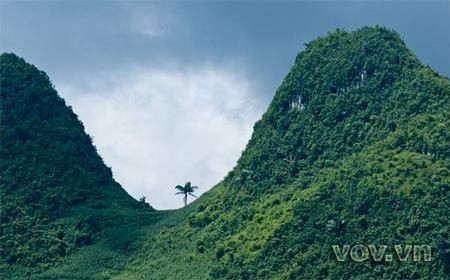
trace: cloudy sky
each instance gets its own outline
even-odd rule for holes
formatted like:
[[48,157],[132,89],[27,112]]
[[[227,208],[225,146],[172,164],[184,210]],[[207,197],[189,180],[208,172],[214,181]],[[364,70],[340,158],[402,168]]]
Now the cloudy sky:
[[253,124],[262,114],[270,101],[274,91],[290,68],[297,53],[304,48],[304,43],[337,28],[353,30],[365,25],[382,25],[396,30],[422,61],[446,76],[450,76],[450,1],[320,1],[258,2],[250,1],[216,2],[84,1],[0,1],[0,51],[15,53],[48,73],[60,94],[80,117],[106,163],[112,167],[115,179],[135,198],[146,196],[149,202],[158,209],[178,208],[183,204],[181,198],[174,197],[174,186],[189,181],[200,187],[199,193],[205,192],[222,179],[234,165],[250,136]]

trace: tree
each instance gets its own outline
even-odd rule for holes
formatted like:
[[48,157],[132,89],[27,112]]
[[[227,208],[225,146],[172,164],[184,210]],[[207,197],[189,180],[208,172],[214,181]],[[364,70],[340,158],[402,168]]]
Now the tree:
[[191,186],[191,182],[187,182],[184,187],[180,185],[177,185],[175,188],[180,191],[174,194],[178,195],[176,194],[182,194],[184,195],[183,199],[185,207],[187,204],[187,199],[188,195],[192,196],[196,198],[198,197],[193,194],[193,193],[195,189],[199,189],[198,188],[197,186]]
[[139,200],[140,205],[143,207],[150,207],[151,209],[151,205],[146,201],[146,197],[144,196],[142,196]]

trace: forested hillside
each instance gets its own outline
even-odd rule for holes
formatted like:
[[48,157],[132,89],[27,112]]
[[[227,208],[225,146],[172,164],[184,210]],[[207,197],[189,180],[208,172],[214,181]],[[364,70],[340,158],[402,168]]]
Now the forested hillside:
[[[158,279],[339,279],[343,277],[353,279],[424,279],[432,275],[434,279],[444,279],[449,272],[449,233],[448,210],[450,206],[450,81],[419,62],[396,33],[382,28],[361,28],[355,32],[337,31],[308,43],[307,48],[298,55],[289,73],[275,94],[273,101],[261,120],[256,123],[252,137],[236,166],[220,184],[194,205],[181,223],[149,238],[141,253],[121,279],[137,275]],[[432,247],[432,262],[370,261],[360,263],[352,261],[338,262],[332,250],[333,244],[368,245],[424,244]],[[171,253],[162,257],[163,248]]]
[[[450,81],[422,64],[395,32],[379,27],[366,27],[353,32],[338,30],[308,43],[306,49],[298,54],[290,71],[276,92],[267,111],[255,125],[253,134],[234,169],[210,191],[183,209],[167,212],[151,211],[141,214],[152,221],[138,227],[136,238],[124,230],[120,235],[127,240],[133,240],[132,247],[107,249],[111,261],[94,265],[101,249],[112,241],[108,234],[96,244],[83,247],[59,264],[43,270],[35,278],[70,278],[74,273],[74,267],[80,268],[78,279],[342,279],[446,279],[450,273],[450,232],[448,214],[450,207]],[[89,154],[97,165],[84,165],[77,181],[62,180],[64,173],[54,177],[62,181],[68,190],[54,194],[58,205],[60,200],[68,205],[88,205],[90,213],[97,213],[96,203],[105,203],[105,199],[117,201],[116,211],[122,214],[140,207],[118,188],[92,147],[86,138]],[[337,245],[429,245],[432,253],[432,261],[386,261],[338,262],[331,247]],[[4,191],[10,189],[23,190],[29,182],[19,181],[36,172],[46,173],[27,161],[19,179],[2,182],[2,195],[12,208],[25,204],[20,191]],[[18,93],[13,75],[2,79],[2,87]],[[55,136],[44,138],[43,142],[58,136],[58,125],[49,125],[46,135],[55,130]],[[53,155],[48,162],[57,162],[58,155],[43,149],[42,157]],[[2,136],[2,153],[15,150],[6,145],[8,138]],[[27,133],[18,129],[9,133],[18,139]],[[19,220],[18,214],[2,212],[2,217]],[[90,190],[93,185],[98,187],[95,193],[83,196],[83,190]],[[73,117],[78,131],[82,131],[82,125]],[[75,148],[73,154],[81,158],[79,148]],[[39,119],[32,120],[41,127],[45,125]],[[24,149],[25,143],[19,142],[17,150]],[[51,214],[59,218],[64,211]],[[48,183],[41,183],[42,188],[47,189]],[[96,183],[80,183],[90,179]],[[80,197],[74,201],[67,197]],[[114,191],[115,200],[109,196]],[[101,192],[105,188],[112,192]]]
[[1,131],[0,169],[1,173],[0,189],[1,213],[0,259],[2,268],[12,264],[28,272],[50,267],[81,247],[94,243],[97,234],[103,230],[146,214],[150,208],[140,204],[129,196],[112,177],[111,170],[103,162],[85,131],[83,126],[71,109],[57,93],[46,74],[13,54],[1,54],[0,59]]

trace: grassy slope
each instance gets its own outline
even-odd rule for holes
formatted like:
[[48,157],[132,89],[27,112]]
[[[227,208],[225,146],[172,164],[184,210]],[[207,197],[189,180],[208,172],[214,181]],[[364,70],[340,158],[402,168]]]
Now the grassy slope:
[[[198,201],[193,203],[182,209],[163,211],[154,211],[151,215],[152,222],[148,222],[148,226],[132,227],[126,223],[121,227],[104,232],[96,244],[84,247],[64,260],[63,264],[52,268],[38,275],[34,275],[36,279],[69,279],[76,275],[77,279],[109,279],[113,278],[122,279],[169,279],[175,275],[184,279],[201,279],[207,276],[209,269],[203,264],[208,263],[207,255],[203,256],[194,254],[194,242],[197,237],[188,225],[183,228],[189,214],[197,210],[199,202],[207,200],[211,193],[221,188],[217,186],[212,192],[205,195]],[[184,263],[188,265],[193,257],[203,265],[190,267],[190,265],[183,266]],[[134,267],[137,271],[127,272],[130,267]],[[181,238],[173,238],[177,235]]]

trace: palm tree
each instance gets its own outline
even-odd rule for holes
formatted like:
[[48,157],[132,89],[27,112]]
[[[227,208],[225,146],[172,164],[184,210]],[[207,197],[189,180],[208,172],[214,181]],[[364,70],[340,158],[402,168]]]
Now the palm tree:
[[198,197],[193,194],[193,193],[195,189],[199,189],[198,188],[197,186],[191,186],[191,182],[187,182],[184,187],[180,185],[177,185],[175,188],[180,191],[174,194],[183,194],[184,196],[184,198],[183,199],[185,207],[187,204],[187,199],[188,195],[192,196],[196,198]]

